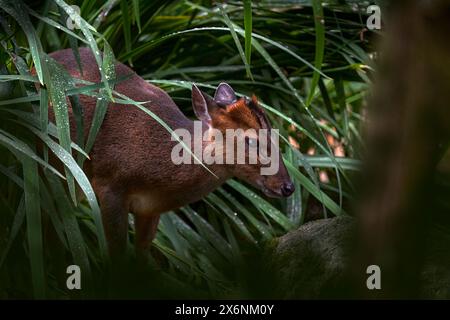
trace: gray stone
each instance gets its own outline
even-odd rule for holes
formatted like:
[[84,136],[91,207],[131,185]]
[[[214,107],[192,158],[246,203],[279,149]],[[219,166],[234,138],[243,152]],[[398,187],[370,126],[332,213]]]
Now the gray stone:
[[274,248],[273,255],[272,267],[277,277],[277,295],[281,298],[315,298],[326,297],[329,290],[337,285],[341,280],[349,259],[349,249],[352,245],[354,221],[351,217],[341,216],[337,218],[318,220],[304,224],[296,230],[280,237]]
[[[270,268],[276,278],[276,297],[286,299],[349,298],[345,290],[349,288],[346,270],[351,262],[355,241],[354,233],[355,227],[355,220],[347,215],[334,218],[310,222],[283,236],[272,246]],[[425,240],[426,250],[421,276],[421,297],[427,299],[450,299],[450,232],[444,228],[431,227]]]

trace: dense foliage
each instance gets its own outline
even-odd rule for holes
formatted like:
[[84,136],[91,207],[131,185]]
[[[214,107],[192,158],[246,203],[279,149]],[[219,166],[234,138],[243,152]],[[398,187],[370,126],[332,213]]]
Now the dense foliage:
[[[251,297],[260,294],[257,274],[263,266],[259,253],[277,237],[301,225],[308,217],[347,214],[349,201],[354,193],[352,175],[358,171],[362,151],[361,122],[374,63],[373,40],[376,34],[365,29],[366,3],[346,1],[229,1],[225,3],[213,1],[146,1],[134,0],[78,1],[48,0],[31,2],[0,0],[0,297],[71,298],[112,296],[108,289],[105,256],[105,244],[98,205],[89,182],[81,169],[100,125],[108,101],[113,96],[124,103],[140,105],[114,93],[114,80],[108,78],[114,58],[129,65],[145,79],[167,91],[186,115],[193,116],[190,100],[190,87],[194,82],[210,94],[220,81],[228,82],[241,95],[256,93],[275,127],[281,130],[284,159],[296,185],[296,192],[290,199],[268,199],[248,185],[233,179],[199,202],[162,216],[158,234],[152,249],[157,262],[138,276],[122,279],[126,288],[117,294],[128,297],[184,296]],[[103,83],[95,85],[89,84],[76,88],[77,80],[71,79],[46,54],[59,49],[89,45],[94,50],[103,74]],[[81,112],[77,100],[78,93],[98,96],[98,121],[94,122],[88,142],[69,135],[66,97],[70,97],[76,117]],[[83,267],[83,291],[66,290],[66,267],[72,263]],[[48,152],[56,154],[65,164],[64,174],[59,174],[48,162]],[[48,123],[47,111],[49,102],[56,108],[57,124]],[[130,251],[133,243],[133,221],[130,215]],[[76,197],[78,185],[86,197]],[[70,5],[79,5],[81,18]],[[37,150],[38,141],[44,141],[44,150]],[[41,82],[41,89],[37,92],[35,84]],[[75,21],[80,28],[70,29]],[[30,73],[31,68],[36,68],[36,76]]]

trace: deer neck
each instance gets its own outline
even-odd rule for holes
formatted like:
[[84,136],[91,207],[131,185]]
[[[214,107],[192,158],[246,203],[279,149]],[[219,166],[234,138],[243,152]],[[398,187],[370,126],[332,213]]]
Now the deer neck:
[[190,135],[190,145],[192,153],[200,160],[202,161],[202,165],[191,156],[191,164],[184,164],[185,168],[184,169],[190,178],[183,187],[188,188],[196,188],[194,190],[198,190],[203,193],[207,193],[213,190],[222,184],[228,179],[232,177],[232,176],[227,169],[225,164],[211,163],[213,164],[205,164],[203,158],[204,150],[210,143],[206,137],[208,137],[208,131],[210,128],[206,123],[198,121],[193,121],[189,120],[189,122],[185,127]]

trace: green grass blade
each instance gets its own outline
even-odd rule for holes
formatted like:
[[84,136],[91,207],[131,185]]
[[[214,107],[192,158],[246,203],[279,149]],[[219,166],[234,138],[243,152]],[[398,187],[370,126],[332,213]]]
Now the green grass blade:
[[[32,126],[36,128],[41,128],[40,115],[38,120],[36,119],[35,114],[18,110],[4,109],[6,111],[16,115],[27,122]],[[47,123],[47,133],[52,136],[56,138],[58,137],[57,130],[56,126],[52,123]],[[88,155],[81,147],[76,144],[72,142],[71,144],[71,148],[76,151],[80,153],[85,158],[89,159]],[[29,128],[27,124],[19,120],[11,120],[21,125],[25,126]]]
[[23,189],[23,180],[9,169],[4,166],[0,164],[0,172],[10,179],[13,182],[22,189]]
[[28,15],[26,13],[27,11],[25,6],[21,0],[13,1],[0,0],[0,7],[4,10],[16,20],[24,31],[28,41],[30,52],[32,56],[34,62],[37,75],[40,83],[43,84],[44,80],[43,72],[41,64],[42,63],[40,54],[42,51],[42,47],[36,32],[30,20]]
[[274,236],[272,227],[266,225],[258,219],[248,210],[247,210],[245,206],[229,193],[224,190],[223,188],[219,188],[218,191],[221,195],[231,203],[232,203],[236,210],[243,214],[250,223],[252,225],[256,228],[264,239],[267,240],[271,239]]
[[[121,0],[120,4],[121,10],[122,23],[124,35],[125,43],[125,48],[126,52],[132,51],[131,50],[131,28],[130,15],[128,3],[128,0]],[[128,60],[131,61],[131,58]]]
[[[85,148],[86,152],[89,153],[95,141],[95,139],[100,129],[102,123],[106,114],[108,106],[108,98],[107,93],[105,89],[100,89],[99,94],[92,121]],[[103,69],[108,79],[115,79],[115,59],[112,50],[109,45],[105,43],[105,48],[103,58]]]
[[201,236],[205,239],[221,254],[229,260],[231,259],[231,247],[221,235],[204,219],[191,208],[187,206],[181,209],[195,226]]
[[[50,218],[50,220],[57,235],[59,239],[63,245],[65,249],[69,249],[65,235],[65,231],[61,220],[58,214],[58,212],[54,204],[54,200],[53,196],[57,194],[50,193],[47,186],[43,180],[44,179],[40,179],[40,187],[42,203],[46,204],[42,206],[42,208]],[[49,175],[49,172],[46,173]],[[63,190],[63,188],[60,189]]]
[[[48,133],[48,93],[46,89],[45,88],[41,88],[40,95],[40,108],[39,112],[40,116],[40,128],[43,133],[46,134]],[[45,146],[43,149],[44,156],[44,160],[48,162],[48,151]]]
[[14,219],[12,224],[10,233],[5,247],[3,250],[2,256],[0,258],[0,269],[1,269],[8,255],[9,251],[21,228],[25,219],[24,197],[23,196],[19,203],[16,214],[14,215]]
[[89,204],[92,210],[92,216],[97,229],[97,237],[102,259],[106,259],[107,255],[107,249],[105,236],[102,223],[100,210],[94,191],[88,179],[85,174],[70,154],[58,144],[46,135],[44,135],[37,129],[30,128],[37,136],[47,144],[50,149],[61,161],[71,173],[84,193]]
[[[70,124],[69,120],[68,107],[66,97],[66,89],[72,86],[69,81],[70,76],[68,75],[66,70],[50,57],[46,56],[45,61],[50,75],[48,87],[50,101],[51,101],[56,122],[59,142],[62,148],[64,148],[70,155],[71,151]],[[70,194],[75,205],[77,203],[74,179],[71,173],[65,168],[65,173]]]
[[24,182],[25,206],[27,226],[27,236],[31,269],[34,298],[41,299],[45,298],[45,282],[44,259],[44,255],[42,233],[42,221],[40,205],[39,180],[38,168],[36,162],[27,157],[23,157],[22,162],[23,166]]
[[249,61],[246,56],[243,49],[236,32],[234,26],[232,22],[224,10],[222,8],[222,12],[224,19],[225,24],[229,27],[230,32],[237,48],[240,56],[244,64],[247,74],[247,76],[251,78],[253,81],[253,76],[251,72],[250,65]]
[[338,216],[339,215],[345,214],[347,213],[327,195],[322,191],[309,179],[305,176],[295,167],[289,162],[285,161],[286,166],[288,170],[294,177],[296,179],[301,183],[304,188],[320,201],[322,202],[322,204],[334,214]]
[[247,63],[249,66],[251,63],[251,55],[252,43],[251,45],[252,39],[252,1],[250,0],[244,0],[244,15],[245,37],[245,55]]
[[[100,71],[102,70],[102,61],[99,49],[96,41],[92,33],[92,31],[96,33],[98,32],[82,18],[72,7],[67,4],[62,0],[54,0],[56,4],[65,10],[65,11],[73,21],[77,22],[90,47],[92,51]],[[104,73],[100,72],[102,80],[108,93],[108,95],[112,100],[112,92]]]
[[[287,199],[287,215],[290,220],[295,226],[299,226],[302,224],[304,216],[303,215],[302,190],[301,185],[297,179],[292,179],[295,186],[295,190],[293,194]],[[291,148],[288,148],[286,155],[286,158],[289,162],[294,163],[296,158]]]
[[141,14],[139,4],[139,0],[132,0],[133,9],[133,13],[134,21],[136,22],[138,29],[139,33],[141,33],[142,32],[140,16]]
[[83,279],[83,293],[91,284],[91,270],[87,254],[84,240],[77,220],[75,216],[75,211],[68,197],[66,196],[63,185],[53,176],[47,173],[47,178],[49,182],[58,210],[62,219],[62,223],[67,239],[69,249],[73,258],[73,263],[79,266],[82,271]]
[[274,207],[269,203],[261,197],[240,183],[236,181],[232,180],[228,180],[226,183],[239,192],[248,199],[250,200],[255,207],[259,209],[266,214],[281,226],[287,231],[293,229],[294,227],[293,223],[280,211]]
[[[313,13],[315,29],[316,38],[315,49],[315,69],[321,70],[324,57],[325,43],[325,34],[324,17],[322,5],[320,0],[312,0]],[[310,105],[314,96],[315,90],[317,86],[319,81],[320,75],[317,71],[314,71],[309,94],[306,102],[306,106]]]
[[174,214],[168,216],[180,235],[184,238],[189,245],[193,256],[203,255],[208,256],[212,259],[211,260],[219,264],[224,262],[224,260],[219,254],[202,236],[195,231],[185,222],[181,218]]
[[0,144],[2,144],[6,147],[11,150],[18,151],[22,154],[32,159],[51,171],[55,174],[59,176],[60,178],[65,179],[59,172],[45,161],[38,156],[28,145],[6,133],[6,132],[0,129]]
[[205,198],[209,201],[205,201],[209,204],[214,207],[220,208],[220,210],[224,212],[242,234],[249,240],[254,243],[256,243],[256,241],[246,226],[240,218],[239,218],[237,213],[230,209],[228,205],[221,199],[216,195],[213,193],[211,193]]
[[34,82],[38,81],[38,78],[36,76],[26,75],[19,75],[13,74],[15,75],[0,75],[0,82],[7,81],[15,81],[19,80],[24,81]]
[[39,94],[35,94],[37,95],[27,96],[16,98],[0,101],[0,106],[3,105],[11,105],[25,103],[30,102],[39,101],[40,97],[40,95]]

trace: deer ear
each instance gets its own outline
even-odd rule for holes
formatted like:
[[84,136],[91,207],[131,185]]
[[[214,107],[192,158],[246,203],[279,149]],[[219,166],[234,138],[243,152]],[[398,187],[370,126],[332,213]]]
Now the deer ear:
[[237,98],[235,93],[231,86],[226,83],[220,83],[216,90],[214,97],[214,101],[219,105],[221,106],[228,105],[232,104],[237,101]]
[[193,109],[195,114],[199,120],[207,122],[209,124],[211,124],[211,120],[210,111],[215,105],[213,99],[205,93],[200,90],[194,83],[192,86],[192,103]]

